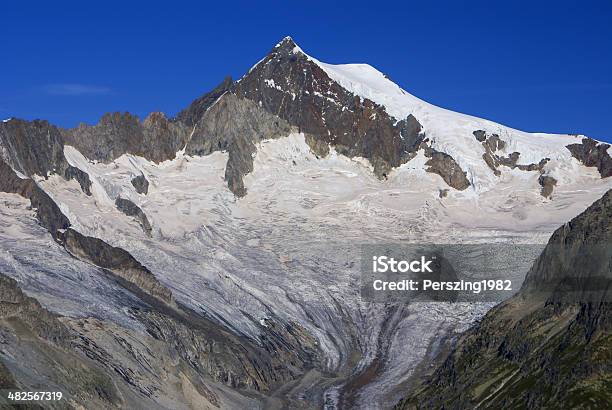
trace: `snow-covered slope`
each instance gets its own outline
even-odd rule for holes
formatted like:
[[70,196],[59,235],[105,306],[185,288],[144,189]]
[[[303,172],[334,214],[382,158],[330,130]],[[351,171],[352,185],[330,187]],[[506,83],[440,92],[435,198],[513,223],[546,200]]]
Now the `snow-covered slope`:
[[[565,146],[582,140],[575,136],[525,133],[488,121],[438,108],[407,93],[370,66],[361,64],[329,65],[306,56],[344,90],[383,106],[396,125],[411,114],[417,119],[430,147],[451,156],[467,174],[471,185],[465,190],[452,189],[439,174],[428,172],[428,152],[423,148],[380,178],[373,162],[342,146],[325,143],[318,147],[292,121],[294,112],[287,112],[286,128],[262,127],[258,129],[296,129],[281,136],[257,135],[254,140],[223,139],[230,125],[240,123],[239,136],[255,130],[244,118],[269,122],[270,115],[258,115],[253,107],[270,108],[276,97],[281,106],[297,104],[300,97],[279,79],[256,78],[254,89],[265,86],[280,94],[242,104],[238,97],[215,99],[204,112],[220,111],[218,116],[190,127],[186,147],[170,160],[157,162],[127,152],[106,163],[88,158],[74,146],[64,146],[66,164],[87,174],[91,195],[87,195],[77,181],[58,174],[32,176],[40,187],[55,201],[77,231],[126,250],[149,269],[171,293],[178,304],[259,345],[278,336],[278,329],[302,329],[322,357],[313,370],[279,394],[320,407],[324,400],[331,409],[347,397],[346,384],[377,364],[360,391],[350,392],[354,408],[386,408],[393,404],[397,386],[406,383],[429,349],[449,333],[466,328],[489,309],[491,304],[435,304],[393,305],[363,301],[359,293],[361,245],[387,243],[545,243],[551,231],[583,210],[612,186],[611,178],[602,178],[596,168],[584,167]],[[0,232],[0,241],[8,251],[0,256],[0,266],[49,309],[73,317],[85,315],[135,328],[131,317],[117,306],[132,296],[117,293],[114,297],[103,297],[119,285],[99,281],[97,270],[61,258],[62,249],[49,240],[43,241],[23,203],[12,196],[0,199],[9,205],[0,215],[0,224],[6,228],[14,217],[22,222]],[[502,165],[497,176],[483,159],[486,149],[473,133],[478,130],[497,135],[505,144],[496,154],[520,153],[518,164],[531,164],[550,158],[541,170],[529,171]],[[64,264],[66,292],[73,292],[74,283],[87,287],[79,297],[72,297],[63,305],[52,265],[25,261],[45,256]],[[247,195],[238,198],[227,185],[227,169],[231,157],[243,178]],[[117,209],[118,198],[129,200],[145,214],[152,230],[144,230],[138,220]],[[548,174],[557,180],[552,199],[542,197],[539,176]],[[140,175],[148,181],[148,193],[139,192],[132,180]],[[203,155],[186,155],[195,137]],[[49,248],[41,251],[23,252],[23,243]],[[331,92],[322,97],[323,103],[339,104]],[[359,107],[374,115],[381,112],[367,105]],[[529,267],[530,258],[524,259],[518,273]],[[292,53],[303,54],[299,47],[291,46]],[[27,258],[15,258],[14,253],[27,253]],[[229,106],[234,117],[221,110]],[[270,64],[270,57],[255,65]],[[255,67],[246,76],[258,74]],[[261,399],[261,408],[271,403]]]
[[[90,162],[71,146],[64,149],[68,162],[86,171],[92,180],[92,197],[86,196],[74,181],[67,182],[56,176],[38,182],[51,195],[78,230],[125,249],[141,261],[172,291],[176,300],[256,340],[266,335],[268,323],[300,324],[313,336],[324,354],[327,371],[357,374],[378,358],[392,354],[393,359],[372,384],[355,400],[373,401],[372,407],[384,407],[396,385],[408,378],[433,341],[449,332],[462,330],[491,306],[487,304],[423,304],[389,310],[388,306],[363,302],[359,295],[360,244],[425,242],[440,243],[507,241],[518,243],[543,243],[551,231],[611,187],[609,181],[596,178],[596,171],[586,173],[579,180],[560,186],[553,201],[544,200],[533,186],[535,175],[526,178],[523,171],[513,170],[500,179],[497,189],[477,194],[457,191],[442,199],[438,192],[446,186],[439,176],[424,171],[422,153],[383,180],[376,178],[366,160],[339,155],[333,150],[326,158],[316,158],[300,133],[258,143],[253,172],[245,177],[248,194],[237,201],[223,180],[226,153],[215,153],[200,158],[179,154],[176,159],[158,164],[127,154],[108,164]],[[113,205],[117,196],[127,197],[143,209],[154,230],[149,238],[133,219],[121,213]],[[129,181],[142,173],[150,182],[148,195],[137,194]],[[324,395],[333,403],[342,384],[328,389]],[[362,359],[354,366],[348,359],[358,352]],[[379,338],[392,340],[382,351]],[[391,317],[394,324],[391,329],[381,327]]]
[[544,168],[544,173],[560,181],[577,180],[584,171],[579,163],[565,147],[570,144],[580,143],[584,136],[579,135],[531,133],[518,130],[487,120],[438,107],[412,95],[387,78],[384,74],[368,64],[341,64],[337,65],[324,63],[304,53],[301,48],[296,47],[293,52],[301,53],[322,68],[329,77],[347,90],[363,98],[368,99],[384,107],[387,112],[398,121],[412,115],[423,125],[423,131],[431,142],[431,146],[437,150],[451,155],[467,174],[474,190],[480,191],[492,189],[497,181],[482,159],[485,150],[480,142],[474,138],[473,131],[483,130],[490,134],[498,134],[506,144],[500,154],[505,155],[515,152],[520,152],[519,164],[537,163],[544,158],[551,159]]

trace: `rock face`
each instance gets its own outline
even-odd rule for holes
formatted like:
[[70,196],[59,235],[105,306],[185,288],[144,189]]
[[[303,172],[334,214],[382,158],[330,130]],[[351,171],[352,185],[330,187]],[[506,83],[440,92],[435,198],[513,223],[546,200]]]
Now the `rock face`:
[[80,185],[82,190],[86,195],[91,196],[91,186],[92,184],[87,173],[76,167],[69,165],[66,169],[64,173],[64,177],[68,180],[75,179]]
[[216,88],[193,101],[188,108],[182,111],[178,114],[177,119],[185,124],[188,128],[193,128],[208,109],[224,94],[230,90],[233,84],[232,78],[228,75]]
[[229,94],[225,94],[211,107],[204,114],[197,122],[193,134],[186,147],[186,155],[206,155],[219,150],[228,151],[229,157],[225,174],[225,178],[230,189],[238,196],[243,196],[247,193],[242,181],[242,177],[253,170],[253,160],[256,150],[255,144],[261,140],[286,136],[292,131],[292,127],[285,121],[265,111],[252,101]]
[[[442,365],[423,378],[408,397],[398,404],[397,408],[443,408],[447,409],[482,408],[611,408],[612,398],[608,384],[612,373],[612,325],[611,292],[612,270],[609,244],[612,239],[612,191],[608,191],[604,196],[580,215],[554,232],[547,246],[530,271],[519,294],[490,311],[480,323],[462,335],[449,355],[443,360]],[[569,291],[567,278],[573,278]],[[604,249],[604,252],[593,252],[594,248]]]
[[601,143],[598,144],[595,140],[588,138],[584,138],[581,144],[571,144],[567,146],[567,148],[575,158],[588,167],[596,167],[598,170],[602,178],[606,178],[612,175],[612,158],[608,152],[609,144]]
[[26,176],[38,175],[45,177],[52,172],[62,175],[68,166],[63,153],[64,143],[59,129],[43,120],[26,121],[18,119],[13,119],[7,122],[0,123],[0,152],[4,161],[14,169]]
[[[3,389],[32,390],[41,385],[61,391],[71,408],[117,409],[122,408],[154,408],[160,406],[160,396],[172,397],[172,408],[241,408],[248,408],[254,405],[243,398],[241,402],[224,403],[218,383],[251,394],[269,393],[279,386],[293,379],[305,370],[304,356],[310,360],[306,346],[274,344],[278,341],[264,341],[262,347],[229,332],[188,310],[181,311],[145,298],[136,306],[129,304],[125,307],[144,330],[137,331],[95,318],[72,318],[55,315],[42,308],[36,299],[26,296],[15,281],[0,273],[0,332],[4,346],[0,350],[0,385]],[[24,366],[22,358],[27,358],[28,366]],[[134,296],[142,296],[137,290]]]
[[[612,277],[612,249],[609,245],[612,238],[612,189],[599,200],[590,206],[587,210],[553,233],[546,247],[526,277],[521,291],[529,296],[532,291],[543,293],[548,299],[558,303],[563,293],[573,293],[563,286],[565,281],[575,278],[579,279],[576,284],[572,284],[571,290],[587,289],[594,279],[603,278],[609,281]],[[612,289],[605,287],[593,289],[603,291],[597,298],[597,302],[605,302]],[[586,297],[579,296],[580,301]]]
[[149,184],[149,183],[144,174],[134,177],[131,181],[131,183],[134,187],[138,193],[146,195],[148,194]]
[[118,209],[125,214],[129,216],[134,217],[141,227],[146,234],[150,236],[151,234],[152,228],[145,213],[143,212],[141,208],[128,199],[118,197],[115,202]]
[[68,346],[71,338],[69,330],[53,315],[43,308],[38,301],[23,294],[16,281],[0,273],[0,320],[7,321],[14,319],[21,321],[24,325],[28,326],[36,336],[61,346]]
[[[0,192],[14,193],[30,200],[32,207],[36,209],[37,218],[56,240],[62,244],[69,252],[77,257],[91,262],[114,273],[119,277],[143,289],[152,295],[168,302],[172,300],[170,290],[161,285],[150,271],[133,258],[129,253],[120,248],[112,247],[100,239],[85,236],[71,229],[69,220],[61,211],[55,202],[31,179],[22,179],[7,164],[0,160]],[[135,209],[122,202],[122,208],[135,212],[133,216],[144,219],[141,222],[144,230],[148,226],[150,234],[150,227],[145,215],[139,216],[138,212],[139,208]]]
[[498,134],[487,135],[486,131],[482,130],[473,131],[473,134],[478,141],[480,141],[485,149],[485,154],[483,154],[483,159],[488,166],[493,171],[496,176],[500,176],[501,172],[498,167],[502,165],[512,169],[516,168],[525,171],[537,171],[542,172],[544,167],[550,159],[548,158],[542,158],[538,163],[524,164],[517,164],[520,157],[520,153],[515,151],[505,156],[500,155],[496,152],[505,149],[506,143],[502,140],[501,140]]
[[546,198],[550,198],[557,183],[557,180],[553,177],[545,175],[540,175],[538,182],[541,186],[541,195]]
[[91,183],[87,174],[81,170],[68,164],[64,156],[64,145],[60,130],[56,127],[43,120],[26,121],[18,119],[12,119],[9,121],[0,123],[0,158],[13,169],[28,177],[36,175],[47,178],[51,174],[57,174],[68,180],[76,178],[85,194],[91,195],[90,189]]
[[406,118],[392,118],[384,108],[371,101],[352,94],[330,78],[319,66],[309,59],[290,38],[286,38],[273,49],[268,56],[259,63],[246,75],[236,83],[233,92],[240,97],[250,99],[267,111],[276,115],[306,134],[311,135],[327,144],[334,146],[338,152],[349,157],[361,156],[370,160],[377,175],[382,178],[393,167],[397,167],[411,158],[410,154],[418,149],[421,138],[421,126],[415,117],[411,115]]
[[120,248],[111,246],[99,239],[83,235],[70,228],[59,234],[59,239],[68,252],[82,260],[88,261],[111,272],[128,283],[135,285],[149,294],[162,300],[168,303],[172,303],[172,295],[170,290],[161,284],[149,270],[135,259],[126,251]]
[[36,215],[42,226],[46,228],[56,240],[59,232],[58,231],[68,228],[70,223],[53,200],[32,179],[19,177],[12,168],[0,158],[0,192],[17,194],[30,200],[32,208],[36,209]]
[[458,190],[464,190],[470,186],[470,184],[465,173],[451,156],[445,153],[437,151],[424,145],[423,143],[425,156],[430,159],[424,164],[427,166],[426,171],[440,175],[448,185]]
[[[0,351],[0,385],[3,389],[28,390],[36,390],[37,386],[44,385],[55,391],[62,391],[64,398],[63,403],[72,402],[71,408],[77,403],[85,404],[90,408],[119,408],[122,404],[120,394],[109,376],[102,370],[98,368],[86,357],[75,354],[72,349],[78,338],[65,323],[42,307],[35,299],[25,295],[14,280],[0,273],[0,329],[4,346]],[[0,400],[3,408],[14,408],[14,404],[6,403],[4,395]],[[27,358],[29,367],[19,361],[23,358]],[[23,405],[23,408],[38,408],[40,407]]]
[[142,122],[135,116],[129,113],[106,113],[94,127],[83,124],[76,128],[62,131],[66,144],[73,146],[89,159],[105,162],[110,162],[124,154],[128,153],[141,156],[155,162],[159,162],[175,158],[176,152],[184,146],[189,133],[187,129],[182,123],[168,120],[163,113],[152,113]]

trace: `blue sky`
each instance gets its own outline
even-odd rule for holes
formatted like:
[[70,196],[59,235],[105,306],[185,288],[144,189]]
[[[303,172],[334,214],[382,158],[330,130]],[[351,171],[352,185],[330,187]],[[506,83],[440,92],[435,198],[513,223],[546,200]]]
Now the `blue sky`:
[[163,111],[172,116],[229,74],[237,79],[262,57],[283,37],[290,34],[306,52],[328,63],[366,62],[383,71],[409,92],[437,105],[482,117],[528,131],[582,133],[607,142],[612,140],[612,7],[611,1],[509,1],[297,2],[184,2],[179,0],[164,3],[128,1],[120,2],[12,2],[3,5],[0,29],[0,117],[43,118],[62,126],[74,126],[81,122],[94,123],[106,111],[130,111],[142,117],[152,111]]

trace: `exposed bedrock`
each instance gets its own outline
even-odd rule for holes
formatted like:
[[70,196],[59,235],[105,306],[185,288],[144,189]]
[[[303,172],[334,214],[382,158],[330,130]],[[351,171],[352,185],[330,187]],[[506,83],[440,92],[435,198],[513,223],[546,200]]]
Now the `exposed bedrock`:
[[502,165],[512,169],[516,168],[525,171],[537,171],[542,172],[544,167],[550,159],[548,158],[542,158],[538,163],[524,164],[516,164],[520,158],[520,153],[515,151],[505,156],[498,154],[497,151],[503,150],[506,146],[505,141],[501,140],[498,134],[487,135],[486,131],[482,130],[477,130],[472,133],[478,141],[481,142],[486,151],[483,155],[483,159],[488,166],[494,173],[497,176],[501,175],[499,168]]
[[445,153],[437,151],[423,143],[424,149],[424,153],[428,160],[425,164],[427,166],[426,171],[440,175],[448,185],[458,190],[464,190],[470,186],[470,184],[465,173],[451,156]]
[[603,179],[612,175],[612,159],[608,151],[611,145],[603,143],[598,144],[595,140],[588,138],[584,138],[580,144],[571,144],[566,147],[574,157],[587,167],[596,167]]
[[148,193],[149,186],[149,182],[145,176],[146,175],[142,174],[132,178],[131,183],[134,187],[137,192],[141,194],[147,195]]
[[[521,292],[526,293],[535,289],[539,292],[543,290],[557,301],[563,293],[561,285],[563,281],[569,278],[582,278],[578,285],[587,285],[589,279],[597,277],[612,279],[612,249],[609,245],[612,241],[612,190],[609,190],[602,198],[594,203],[585,211],[555,231],[552,235],[547,246],[527,274]],[[612,288],[604,288],[594,290],[601,290],[605,292],[612,292]]]
[[42,307],[38,301],[25,295],[18,286],[15,280],[6,276],[0,272],[0,320],[5,321],[12,319],[19,320],[33,332],[36,336],[62,346],[68,346],[71,338],[69,330],[52,314]]
[[152,228],[146,215],[139,206],[132,202],[131,200],[118,197],[115,202],[115,204],[119,210],[125,214],[125,215],[133,217],[139,224],[145,233],[150,237],[152,230]]
[[211,107],[204,113],[195,126],[195,130],[186,147],[186,154],[193,155],[207,155],[215,151],[228,151],[229,156],[225,174],[225,178],[231,191],[238,196],[243,196],[247,193],[241,178],[253,170],[253,160],[256,150],[255,144],[262,140],[286,136],[294,130],[287,122],[262,109],[252,101],[229,94],[225,94]]
[[65,159],[63,151],[64,146],[61,134],[58,128],[42,120],[26,121],[18,119],[13,119],[9,121],[0,123],[0,148],[3,159],[13,168],[24,175],[29,176],[37,175],[45,177],[50,173],[63,174],[68,165]]
[[230,90],[233,84],[232,78],[228,75],[216,88],[193,101],[188,108],[182,111],[177,115],[177,119],[182,122],[188,127],[193,128],[202,117],[207,110],[224,94]]
[[330,144],[310,134],[305,134],[305,142],[309,147],[311,152],[318,158],[325,158],[330,152]]
[[78,182],[82,190],[86,195],[91,196],[91,189],[92,183],[87,173],[76,167],[69,165],[66,169],[64,173],[65,179],[69,180],[74,179]]
[[[64,392],[66,402],[91,408],[154,408],[161,405],[166,396],[172,397],[175,408],[197,408],[206,404],[221,408],[252,407],[256,402],[248,397],[260,393],[269,394],[279,387],[297,379],[314,364],[315,357],[308,352],[308,339],[292,338],[280,333],[299,334],[299,326],[294,330],[282,328],[267,333],[271,336],[260,345],[226,330],[189,310],[177,310],[150,298],[143,298],[134,306],[126,306],[130,316],[143,326],[138,330],[125,328],[115,323],[93,318],[72,318],[55,315],[42,307],[37,300],[22,293],[16,282],[0,273],[0,332],[3,343],[0,353],[0,387],[7,389],[32,390],[41,385]],[[233,406],[226,404],[227,395],[215,384],[220,383],[237,390],[230,396],[237,401]],[[22,358],[27,358],[28,367],[23,365]],[[142,297],[141,292],[136,289],[135,296]]]
[[[452,350],[442,361],[442,365],[422,377],[408,397],[398,404],[398,409],[534,408],[609,408],[612,404],[609,382],[612,372],[612,306],[610,302],[612,274],[609,244],[612,239],[612,191],[608,191],[603,197],[578,216],[555,231],[543,252],[533,265],[519,294],[491,310],[482,321],[461,336]],[[580,299],[593,290],[593,283],[598,284],[596,298]],[[575,278],[570,293],[565,280],[569,277]],[[593,247],[601,247],[606,252],[593,252]]]
[[139,262],[130,254],[122,248],[114,247],[99,239],[83,235],[71,228],[69,228],[59,234],[59,239],[69,253],[82,260],[88,261],[100,267],[107,269],[117,276],[145,291],[149,294],[162,300],[167,303],[172,303],[172,295],[170,290],[161,284],[149,270]]
[[32,208],[35,209],[36,215],[41,225],[47,229],[55,239],[57,239],[58,231],[69,227],[69,221],[61,211],[54,201],[30,178],[20,178],[12,168],[0,158],[0,192],[13,193],[30,200]]
[[69,164],[64,155],[64,143],[59,129],[46,121],[40,120],[28,121],[17,119],[12,119],[9,121],[0,123],[0,158],[13,169],[25,176],[30,177],[36,175],[46,178],[51,174],[58,174],[67,180],[74,179],[80,184],[81,188],[87,195],[91,195],[90,189],[91,182],[87,173]]
[[188,311],[183,315],[178,315],[150,310],[132,312],[145,326],[147,331],[154,339],[162,341],[177,355],[195,368],[199,373],[211,375],[213,379],[234,388],[268,392],[289,381],[296,379],[308,368],[314,365],[313,357],[304,353],[310,347],[289,342],[283,345],[267,343],[262,346],[256,345],[251,341],[224,330],[221,326],[208,321]]
[[406,118],[393,118],[386,112],[385,108],[368,99],[364,99],[348,91],[334,81],[316,64],[300,51],[291,39],[285,39],[270,52],[270,54],[234,85],[233,91],[236,95],[252,100],[267,111],[280,117],[292,125],[297,126],[299,130],[335,147],[338,152],[349,157],[359,156],[369,159],[377,176],[384,177],[392,167],[397,167],[411,158],[411,153],[417,150],[421,137],[421,126],[415,117],[411,115]]
[[540,175],[539,179],[538,177],[538,182],[541,186],[541,190],[540,192],[542,196],[546,198],[550,198],[557,183],[557,180],[553,177],[545,175]]
[[[73,347],[78,341],[77,336],[59,318],[42,307],[38,301],[25,295],[14,280],[0,273],[0,329],[3,345],[0,351],[0,386],[4,389],[10,389],[32,391],[44,385],[47,391],[62,391],[65,398],[62,402],[86,403],[93,408],[119,407],[122,403],[120,395],[110,376],[95,366],[86,357],[82,357],[73,351]],[[20,360],[27,360],[27,367]],[[3,403],[4,397],[0,401],[0,405],[9,403]],[[37,406],[24,408],[43,408]]]
[[136,116],[129,113],[114,112],[105,114],[96,125],[92,126],[82,124],[73,129],[63,130],[63,136],[66,144],[73,146],[89,159],[105,162],[110,162],[126,153],[140,156],[155,162],[159,162],[175,158],[176,152],[183,147],[189,134],[188,128],[180,122],[168,120],[163,113],[153,112],[142,122]]

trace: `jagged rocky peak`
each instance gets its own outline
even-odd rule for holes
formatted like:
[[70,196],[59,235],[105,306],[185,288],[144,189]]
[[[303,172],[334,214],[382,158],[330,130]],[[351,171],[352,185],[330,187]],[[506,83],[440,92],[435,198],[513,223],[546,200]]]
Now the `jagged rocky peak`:
[[177,119],[189,127],[194,127],[203,115],[220,97],[231,89],[233,82],[231,76],[227,76],[219,85],[209,92],[206,93],[192,102],[188,108],[182,111],[177,115]]
[[231,191],[237,196],[241,197],[247,193],[241,177],[253,171],[253,161],[256,150],[255,144],[264,139],[280,138],[288,135],[295,130],[285,121],[260,107],[253,101],[238,97],[232,93],[220,96],[216,103],[204,112],[202,116],[195,125],[192,135],[185,148],[185,152],[190,155],[207,155],[215,151],[223,150],[228,152],[228,160],[225,173],[225,178]]
[[13,120],[0,123],[0,153],[5,161],[15,170],[26,176],[38,175],[43,176],[53,172],[62,173],[68,167],[63,152],[63,140],[59,129],[44,120],[27,121],[19,119],[11,119]]
[[46,178],[51,174],[57,174],[68,180],[73,179],[77,180],[83,190],[87,195],[91,195],[90,189],[91,185],[88,174],[69,164],[64,155],[64,144],[60,129],[46,121],[42,120],[29,121],[18,119],[13,119],[9,121],[3,121],[0,125],[0,161],[22,176],[31,178],[37,175]]
[[142,123],[136,115],[127,112],[123,113],[116,112],[104,114],[98,123],[93,126],[82,124],[76,128],[63,131],[66,144],[73,146],[89,159],[105,162],[110,162],[124,154],[138,155],[155,162],[159,162],[175,158],[176,153],[185,143],[188,134],[187,129],[181,122],[168,119],[163,113],[157,112],[151,113]]
[[272,49],[270,53],[235,84],[234,93],[240,97],[250,99],[266,110],[280,117],[303,132],[331,145],[341,154],[351,157],[359,156],[369,159],[379,177],[386,175],[391,168],[396,167],[409,160],[421,141],[421,125],[414,116],[396,119],[388,114],[385,108],[371,100],[356,95],[332,79],[317,61],[305,54],[290,37],[286,37]]
[[66,144],[74,146],[84,155],[88,158],[94,160],[109,162],[115,159],[126,152],[135,151],[138,144],[143,138],[141,126],[137,117],[128,113],[122,113],[117,112],[104,114],[96,125],[92,126],[81,124],[75,129],[66,130],[64,134]]

